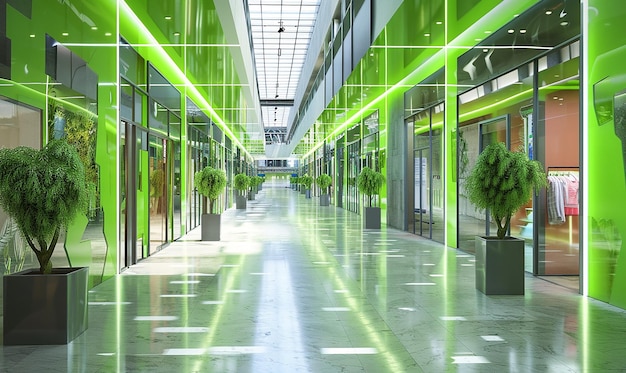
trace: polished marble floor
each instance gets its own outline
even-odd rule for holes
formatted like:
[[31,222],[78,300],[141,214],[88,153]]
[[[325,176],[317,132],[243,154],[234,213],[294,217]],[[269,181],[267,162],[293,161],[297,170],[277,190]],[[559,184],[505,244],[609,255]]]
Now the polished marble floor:
[[229,209],[222,216],[222,241],[200,242],[197,228],[153,256],[89,291],[89,329],[67,346],[2,346],[0,366],[2,372],[269,372],[591,372],[617,372],[626,370],[626,312],[581,296],[571,290],[532,276],[526,276],[526,296],[485,296],[474,289],[474,256],[394,229],[363,230],[359,216],[334,207],[319,207],[319,198],[308,199],[284,186],[267,184],[254,201],[248,201],[248,210]]

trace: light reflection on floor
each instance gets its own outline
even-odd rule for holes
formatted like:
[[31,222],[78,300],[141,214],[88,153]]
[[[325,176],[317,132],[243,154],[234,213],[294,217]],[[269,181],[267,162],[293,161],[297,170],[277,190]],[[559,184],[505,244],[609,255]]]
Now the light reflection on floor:
[[596,301],[585,299],[568,289],[527,275],[525,296],[484,296],[474,288],[474,257],[408,233],[383,227],[382,231],[363,231],[359,215],[332,207],[319,207],[319,198],[308,199],[289,188],[266,186],[248,206],[248,211],[229,209],[222,216],[222,242],[200,242],[197,229],[122,274],[92,289],[89,294],[89,330],[67,346],[2,346],[1,371],[14,372],[46,371],[55,372],[309,372],[599,372],[622,371],[626,364],[626,312]]

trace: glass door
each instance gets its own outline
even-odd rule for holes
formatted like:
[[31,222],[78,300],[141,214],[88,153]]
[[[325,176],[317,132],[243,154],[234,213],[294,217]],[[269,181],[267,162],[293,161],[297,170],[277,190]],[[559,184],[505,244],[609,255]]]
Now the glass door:
[[464,191],[465,180],[469,173],[473,169],[480,152],[490,144],[497,142],[503,142],[510,146],[509,135],[509,115],[499,117],[476,123],[459,126],[459,161],[458,165],[459,185],[459,211],[458,215],[459,243],[459,248],[465,251],[475,253],[475,236],[487,236],[496,231],[495,225],[490,221],[489,212],[477,208],[468,200]]
[[345,204],[344,201],[344,172],[345,168],[344,151],[345,149],[344,144],[343,137],[338,140],[337,144],[336,158],[337,156],[336,163],[337,165],[335,181],[335,186],[334,188],[337,194],[336,199],[337,207],[343,208]]
[[149,212],[150,220],[149,227],[150,237],[149,254],[151,255],[160,249],[168,240],[167,228],[168,216],[168,184],[169,176],[167,162],[167,140],[163,138],[153,135],[149,135],[149,160],[148,164],[149,172],[149,194],[150,198],[149,207]]
[[129,202],[129,191],[132,189],[129,186],[129,176],[132,172],[129,168],[132,163],[132,139],[128,139],[128,134],[132,132],[132,126],[127,122],[121,121],[119,126],[120,146],[120,153],[124,155],[120,160],[120,204],[119,208],[120,224],[120,241],[119,245],[120,251],[120,260],[119,262],[120,270],[125,269],[136,262],[136,258],[133,258],[134,251],[132,248],[133,244],[128,241],[132,235],[129,231],[135,224],[129,224],[130,219],[127,213],[131,210],[128,208]]
[[347,201],[347,210],[357,213],[359,212],[359,196],[357,186],[357,179],[361,170],[360,145],[360,140],[347,145],[348,157],[348,170]]
[[120,269],[126,268],[136,263],[141,259],[147,257],[147,252],[144,251],[145,238],[147,230],[147,197],[145,189],[147,175],[146,170],[148,161],[146,144],[147,140],[147,132],[130,122],[122,121],[120,127],[120,144],[123,156],[120,165],[120,173],[121,177],[120,230],[121,244]]
[[443,168],[442,145],[443,111],[443,104],[439,104],[416,114],[408,119],[406,126],[408,138],[407,185],[407,231],[441,242],[444,242],[443,184],[442,180]]

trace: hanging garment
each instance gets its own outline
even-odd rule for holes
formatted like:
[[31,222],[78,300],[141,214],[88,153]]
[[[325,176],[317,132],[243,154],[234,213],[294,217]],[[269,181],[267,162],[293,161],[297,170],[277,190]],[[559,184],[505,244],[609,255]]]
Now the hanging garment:
[[566,192],[564,200],[564,209],[565,215],[572,216],[579,216],[579,182],[577,176],[570,174],[564,178],[566,181]]
[[564,197],[566,193],[566,186],[559,176],[548,176],[547,201],[548,219],[548,223],[554,225],[559,224],[563,224],[565,220]]

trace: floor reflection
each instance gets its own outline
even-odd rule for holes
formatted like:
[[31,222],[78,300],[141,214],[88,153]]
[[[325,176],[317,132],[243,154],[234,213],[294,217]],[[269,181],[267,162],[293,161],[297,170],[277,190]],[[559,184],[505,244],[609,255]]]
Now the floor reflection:
[[626,328],[626,312],[579,295],[573,291],[527,274],[525,296],[485,296],[474,289],[474,256],[406,232],[384,228],[379,231],[362,230],[361,216],[336,207],[320,207],[318,198],[307,199],[292,189],[267,183],[254,201],[250,201],[247,210],[228,209],[222,216],[222,242],[200,242],[198,228],[121,274],[93,288],[89,295],[89,330],[66,346],[2,346],[1,371],[20,372],[43,370],[58,372],[280,372],[590,372],[621,371],[626,364],[626,344],[621,342]]

